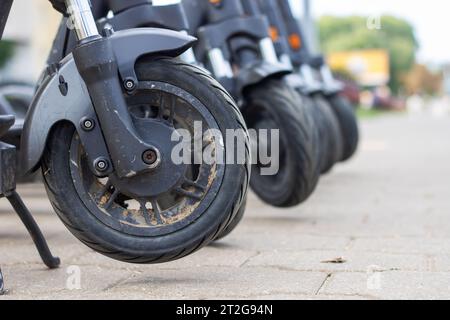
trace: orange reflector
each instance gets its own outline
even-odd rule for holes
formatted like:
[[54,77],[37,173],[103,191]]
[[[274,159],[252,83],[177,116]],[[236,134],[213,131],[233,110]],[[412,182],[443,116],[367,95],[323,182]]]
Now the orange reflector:
[[269,31],[271,39],[274,41],[277,41],[279,39],[279,35],[278,31],[276,27],[270,27]]
[[289,37],[289,43],[292,49],[297,51],[300,50],[300,49],[302,45],[302,41],[298,34],[291,34]]

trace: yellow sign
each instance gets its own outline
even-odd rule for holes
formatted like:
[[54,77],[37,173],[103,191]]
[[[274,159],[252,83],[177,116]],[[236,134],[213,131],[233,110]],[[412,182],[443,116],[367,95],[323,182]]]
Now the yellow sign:
[[330,67],[334,70],[344,70],[353,75],[360,85],[367,86],[379,86],[386,85],[389,81],[390,68],[389,65],[389,56],[386,50],[375,50],[359,50],[333,53],[328,56],[328,60]]

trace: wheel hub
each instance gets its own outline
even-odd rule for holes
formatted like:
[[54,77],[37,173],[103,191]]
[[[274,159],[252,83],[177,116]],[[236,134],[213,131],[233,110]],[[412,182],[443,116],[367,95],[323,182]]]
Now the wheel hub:
[[[225,168],[224,164],[203,162],[199,164],[183,160],[180,165],[177,157],[172,159],[172,153],[179,142],[183,143],[183,152],[189,152],[191,160],[196,155],[195,144],[195,121],[201,121],[204,132],[208,129],[220,130],[217,123],[206,107],[196,98],[184,90],[166,83],[145,81],[140,83],[135,93],[126,98],[137,136],[152,147],[135,154],[131,161],[148,161],[148,170],[134,177],[121,179],[113,174],[107,177],[99,177],[93,174],[88,164],[88,158],[76,135],[72,141],[70,166],[74,183],[80,195],[89,195],[82,198],[84,203],[99,220],[114,229],[124,233],[140,236],[157,236],[172,233],[190,224],[208,209],[220,189]],[[207,150],[219,154],[224,146],[214,139],[202,140],[202,151]],[[191,141],[185,141],[190,137],[184,136],[187,131],[191,135]],[[182,154],[173,154],[178,157]]]
[[117,188],[124,194],[132,198],[144,198],[155,197],[176,187],[185,175],[187,168],[187,164],[175,164],[171,157],[173,148],[181,141],[181,136],[175,129],[167,124],[164,120],[152,119],[135,119],[135,127],[141,138],[148,144],[154,146],[152,149],[146,150],[141,157],[136,156],[137,161],[143,161],[149,166],[149,170],[130,178],[120,178],[115,174],[111,176],[113,185]]

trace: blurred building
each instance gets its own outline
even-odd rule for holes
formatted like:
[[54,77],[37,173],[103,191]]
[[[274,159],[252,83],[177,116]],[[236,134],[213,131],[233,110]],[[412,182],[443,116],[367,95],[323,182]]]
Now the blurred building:
[[447,95],[450,95],[450,64],[443,66],[443,84],[444,90]]
[[8,65],[1,71],[0,76],[3,79],[36,81],[43,68],[51,47],[52,42],[61,17],[61,15],[53,9],[49,1],[33,0],[15,0],[13,6],[5,31],[4,39],[11,40],[16,44],[14,57]]
[[372,49],[374,50],[358,50],[342,52],[335,52],[328,55],[328,61],[331,68],[335,71],[344,71],[350,74],[357,81],[360,86],[367,87],[375,87],[384,86],[388,84],[390,76],[389,56],[387,50]]

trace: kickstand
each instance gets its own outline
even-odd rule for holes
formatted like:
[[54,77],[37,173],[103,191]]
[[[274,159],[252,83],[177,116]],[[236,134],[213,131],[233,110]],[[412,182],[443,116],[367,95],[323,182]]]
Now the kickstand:
[[0,270],[0,296],[5,294],[4,284],[3,277],[1,269]]
[[[0,198],[5,197],[7,198],[25,226],[34,242],[37,249],[44,263],[49,269],[54,269],[60,266],[60,259],[52,255],[45,239],[42,233],[30,212],[25,205],[16,190],[17,157],[16,147],[0,141]],[[14,119],[8,116],[0,116],[0,129],[2,129],[2,120],[4,123],[8,129],[12,124]],[[5,131],[4,126],[2,131]]]
[[8,195],[6,197],[18,215],[25,226],[34,242],[37,249],[43,262],[48,268],[53,269],[58,268],[60,264],[60,259],[53,256],[41,231],[30,212],[25,205],[22,200],[18,193],[14,190]]

